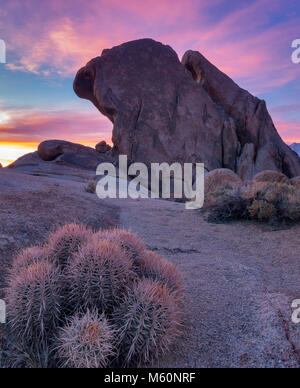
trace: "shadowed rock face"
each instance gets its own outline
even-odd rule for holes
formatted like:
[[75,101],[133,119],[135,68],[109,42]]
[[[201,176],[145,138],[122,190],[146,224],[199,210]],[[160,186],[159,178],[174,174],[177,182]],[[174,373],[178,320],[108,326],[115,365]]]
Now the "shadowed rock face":
[[233,170],[244,179],[249,179],[262,170],[275,170],[283,172],[290,177],[300,175],[300,159],[283,142],[278,134],[268,113],[264,101],[259,100],[237,86],[233,81],[207,61],[199,52],[187,52],[181,64],[173,48],[149,39],[144,39],[127,43],[109,50],[104,50],[101,56],[92,60],[78,72],[74,82],[74,89],[78,96],[90,100],[106,116],[112,121],[114,150],[128,156],[130,160],[147,163],[156,162],[204,162],[207,170],[226,168]]

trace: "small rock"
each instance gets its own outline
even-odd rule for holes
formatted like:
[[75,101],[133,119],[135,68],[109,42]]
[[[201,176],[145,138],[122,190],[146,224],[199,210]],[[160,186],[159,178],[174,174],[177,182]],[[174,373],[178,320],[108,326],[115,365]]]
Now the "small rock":
[[105,153],[111,150],[111,146],[106,143],[106,141],[102,141],[98,143],[95,147],[96,151],[100,153]]

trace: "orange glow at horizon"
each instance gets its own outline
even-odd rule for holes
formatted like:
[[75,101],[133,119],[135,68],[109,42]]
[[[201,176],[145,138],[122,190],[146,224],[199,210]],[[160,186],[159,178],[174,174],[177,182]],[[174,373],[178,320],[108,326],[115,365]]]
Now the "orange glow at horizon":
[[[13,143],[7,142],[0,142],[0,162],[4,168],[5,167],[26,154],[31,153],[37,151],[38,145],[41,143],[27,142],[17,142]],[[83,142],[78,141],[77,143],[90,147],[94,148],[97,143],[96,141],[94,144]],[[104,139],[108,144],[112,145],[111,139]]]

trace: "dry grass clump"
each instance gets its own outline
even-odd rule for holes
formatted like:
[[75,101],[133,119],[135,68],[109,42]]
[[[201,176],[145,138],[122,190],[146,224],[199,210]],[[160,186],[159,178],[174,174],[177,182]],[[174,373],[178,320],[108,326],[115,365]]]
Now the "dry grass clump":
[[170,350],[180,328],[183,288],[181,276],[173,265],[147,249],[139,238],[131,233],[121,230],[93,233],[79,225],[67,225],[51,235],[43,247],[29,248],[18,255],[13,265],[6,294],[8,309],[7,337],[5,347],[7,363],[9,367],[50,367],[95,368],[111,366],[134,366],[150,362]]
[[204,212],[208,215],[208,221],[225,221],[246,219],[272,222],[279,223],[291,223],[300,221],[300,190],[291,184],[260,181],[253,181],[236,190],[226,191],[222,194],[209,197],[204,206]]
[[269,170],[266,170],[259,173],[254,176],[253,181],[254,183],[265,182],[270,183],[289,184],[289,178],[281,172]]
[[97,183],[93,180],[89,180],[86,185],[85,187],[85,191],[91,194],[95,194],[96,193]]

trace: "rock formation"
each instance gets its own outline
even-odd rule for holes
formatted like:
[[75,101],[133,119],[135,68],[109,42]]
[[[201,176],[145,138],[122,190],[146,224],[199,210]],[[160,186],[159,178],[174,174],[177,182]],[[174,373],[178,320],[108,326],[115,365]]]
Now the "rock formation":
[[102,141],[98,143],[95,148],[97,152],[102,153],[106,153],[110,151],[111,150],[111,146],[106,143],[106,141]]
[[300,156],[300,143],[294,143],[290,145],[290,148]]
[[208,171],[225,167],[235,172],[244,180],[250,179],[256,174],[264,170],[273,170],[282,172],[289,177],[300,175],[300,159],[281,139],[275,128],[265,103],[239,87],[228,77],[211,64],[199,53],[190,51],[185,54],[181,63],[173,49],[150,39],[142,39],[103,51],[102,55],[92,60],[83,68],[79,70],[74,82],[74,89],[78,96],[90,100],[113,124],[113,135],[114,151],[127,155],[130,160],[147,163],[156,162],[203,162]]
[[90,147],[85,146],[78,144],[60,140],[49,140],[41,143],[38,148],[38,154],[41,159],[45,161],[54,161],[65,164],[81,168],[87,169],[96,170],[97,166],[102,162],[112,162],[113,160],[111,156],[106,152],[110,150],[107,148],[104,156],[104,152],[100,153],[96,150]]

